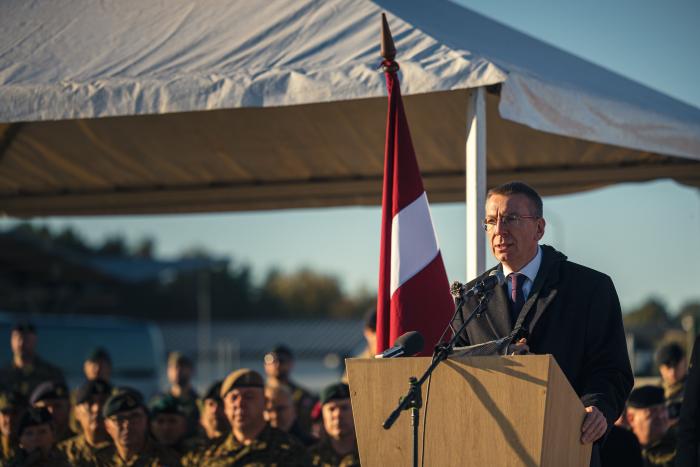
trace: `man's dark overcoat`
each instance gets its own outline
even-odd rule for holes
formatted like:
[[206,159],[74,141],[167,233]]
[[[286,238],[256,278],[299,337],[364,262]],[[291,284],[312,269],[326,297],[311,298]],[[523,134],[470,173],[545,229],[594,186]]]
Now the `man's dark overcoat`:
[[[495,287],[485,312],[480,317],[472,319],[457,345],[473,345],[508,336],[516,325],[521,323],[531,352],[537,354],[552,354],[585,406],[594,405],[603,413],[611,427],[622,411],[633,384],[633,378],[628,355],[619,302],[612,280],[606,275],[586,267],[567,261],[567,257],[550,246],[542,245],[542,262],[527,300],[516,323],[512,323],[509,311],[510,302],[505,285]],[[455,329],[459,329],[463,321],[477,304],[476,298],[467,301],[455,321]],[[469,288],[489,275],[488,271],[468,284]]]

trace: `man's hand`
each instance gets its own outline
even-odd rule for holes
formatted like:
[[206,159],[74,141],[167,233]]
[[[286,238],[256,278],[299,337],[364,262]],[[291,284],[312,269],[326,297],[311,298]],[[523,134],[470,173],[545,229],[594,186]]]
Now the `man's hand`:
[[607,429],[607,422],[601,411],[596,406],[589,406],[585,408],[586,414],[581,429],[582,433],[581,437],[581,441],[583,444],[592,443],[601,438],[605,433]]
[[529,347],[525,338],[522,338],[513,344],[510,344],[508,348],[508,355],[523,355],[529,353]]

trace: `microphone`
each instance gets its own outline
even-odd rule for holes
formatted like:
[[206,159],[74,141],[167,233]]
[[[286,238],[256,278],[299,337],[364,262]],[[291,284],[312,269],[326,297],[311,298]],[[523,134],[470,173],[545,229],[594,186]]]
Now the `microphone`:
[[380,354],[376,355],[375,358],[393,358],[413,355],[422,351],[424,347],[424,338],[418,331],[409,331],[396,339],[393,346]]
[[464,300],[475,295],[481,295],[491,290],[497,286],[501,285],[505,282],[505,278],[501,270],[497,269],[491,271],[487,277],[473,286],[471,289],[465,290],[465,286],[456,280],[451,286],[451,293],[454,298]]

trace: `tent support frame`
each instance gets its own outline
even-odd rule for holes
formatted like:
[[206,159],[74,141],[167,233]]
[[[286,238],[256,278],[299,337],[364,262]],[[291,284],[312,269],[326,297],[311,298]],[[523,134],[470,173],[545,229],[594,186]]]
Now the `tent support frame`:
[[485,233],[482,227],[482,223],[485,216],[486,176],[486,112],[485,97],[486,91],[484,87],[470,89],[467,110],[466,168],[466,277],[467,281],[474,279],[485,269]]

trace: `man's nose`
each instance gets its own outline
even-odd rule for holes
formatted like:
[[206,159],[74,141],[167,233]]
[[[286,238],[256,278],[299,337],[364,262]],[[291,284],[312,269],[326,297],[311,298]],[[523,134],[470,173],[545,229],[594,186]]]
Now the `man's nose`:
[[507,230],[506,225],[503,221],[503,218],[499,216],[500,217],[497,217],[495,221],[494,230],[493,228],[494,233],[498,235]]

